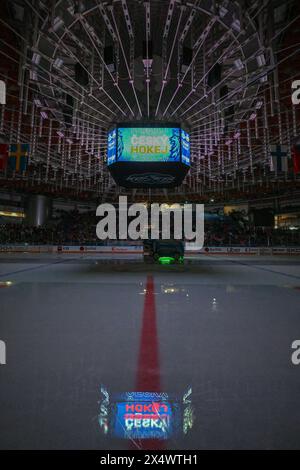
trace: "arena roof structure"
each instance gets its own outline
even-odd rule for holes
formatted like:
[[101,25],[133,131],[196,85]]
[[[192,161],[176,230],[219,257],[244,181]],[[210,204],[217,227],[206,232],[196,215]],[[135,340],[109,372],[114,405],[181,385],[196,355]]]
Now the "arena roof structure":
[[143,189],[129,191],[116,186],[107,169],[107,131],[118,122],[180,122],[191,134],[191,169],[182,184],[174,190],[153,190],[152,196],[169,195],[175,198],[198,198],[206,194],[260,184],[285,184],[292,181],[297,185],[297,176],[291,171],[274,172],[270,155],[271,145],[285,147],[289,160],[291,147],[299,132],[299,107],[293,106],[291,100],[292,82],[300,77],[299,44],[293,39],[300,26],[300,13],[297,1],[257,0],[228,1],[200,0],[106,0],[9,0],[1,6],[0,52],[1,56],[0,78],[6,86],[6,104],[1,104],[0,131],[2,144],[28,144],[28,164],[23,171],[0,170],[2,183],[25,189],[45,187],[54,190],[86,191],[93,197],[112,199],[119,193],[132,194],[143,199],[149,194]]

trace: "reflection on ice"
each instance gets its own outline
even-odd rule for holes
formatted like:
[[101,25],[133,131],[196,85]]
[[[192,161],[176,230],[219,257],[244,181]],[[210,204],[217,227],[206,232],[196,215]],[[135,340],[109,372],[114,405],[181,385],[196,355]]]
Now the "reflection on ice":
[[194,417],[194,413],[192,403],[192,389],[190,388],[181,396],[172,396],[172,394],[151,392],[126,392],[114,394],[108,392],[105,387],[101,387],[100,407],[98,419],[100,427],[103,433],[112,437],[122,438],[130,440],[135,440],[152,439],[165,440],[175,435],[186,435],[193,425]]

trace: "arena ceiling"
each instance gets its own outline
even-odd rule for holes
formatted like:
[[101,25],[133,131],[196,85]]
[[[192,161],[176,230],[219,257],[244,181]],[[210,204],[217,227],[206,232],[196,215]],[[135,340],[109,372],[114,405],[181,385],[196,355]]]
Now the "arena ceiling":
[[121,121],[157,122],[179,122],[191,133],[192,165],[189,175],[175,193],[200,195],[208,191],[218,191],[228,187],[238,187],[247,180],[251,183],[273,178],[269,166],[269,146],[275,143],[290,145],[297,132],[298,111],[291,104],[291,82],[300,75],[298,54],[300,41],[298,1],[252,0],[231,1],[197,0],[107,0],[9,0],[1,13],[0,52],[1,56],[0,77],[7,82],[7,104],[1,106],[1,142],[28,142],[30,146],[30,165],[25,175],[6,173],[3,177],[27,182],[88,190],[106,197],[124,189],[116,187],[106,168],[106,133],[111,126]]

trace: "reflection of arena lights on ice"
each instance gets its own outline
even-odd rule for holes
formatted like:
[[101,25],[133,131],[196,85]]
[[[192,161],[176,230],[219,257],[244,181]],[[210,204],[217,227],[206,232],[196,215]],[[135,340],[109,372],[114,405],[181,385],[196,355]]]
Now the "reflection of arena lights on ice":
[[184,294],[186,293],[186,289],[182,287],[176,287],[171,285],[169,286],[162,286],[162,293],[165,294]]
[[166,294],[171,294],[177,292],[175,293],[179,292],[179,289],[173,288],[174,287],[170,287],[168,288],[164,288],[163,292]]
[[12,281],[0,281],[0,287],[8,287],[12,285],[13,284]]
[[212,310],[213,312],[217,312],[218,310],[218,303],[216,298],[213,298],[212,303]]

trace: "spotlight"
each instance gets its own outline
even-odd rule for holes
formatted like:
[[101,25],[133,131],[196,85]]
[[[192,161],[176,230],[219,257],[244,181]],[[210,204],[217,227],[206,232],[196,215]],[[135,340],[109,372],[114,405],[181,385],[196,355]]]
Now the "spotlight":
[[238,19],[236,19],[232,22],[231,26],[233,30],[239,33],[241,31],[241,27],[240,22]]
[[267,82],[268,81],[268,77],[266,73],[265,75],[264,75],[260,78],[260,82],[263,83]]
[[235,66],[237,70],[242,70],[244,67],[244,65],[241,59],[236,59],[234,62],[234,66]]
[[223,6],[221,6],[219,10],[219,15],[221,18],[225,17],[228,12],[228,10]]
[[30,70],[30,80],[33,81],[37,81],[38,79],[37,73],[36,70]]
[[32,63],[36,65],[39,65],[41,57],[38,53],[34,53],[32,59]]
[[256,57],[257,64],[260,68],[261,67],[266,65],[266,61],[265,57],[263,53],[262,53],[257,56]]
[[59,58],[56,58],[53,64],[53,67],[58,69],[59,68],[63,65],[63,60]]
[[54,19],[53,24],[51,29],[54,33],[55,32],[62,27],[64,23],[63,19],[58,16]]
[[41,107],[42,105],[41,101],[39,100],[41,99],[35,98],[34,101],[35,106],[37,107]]

